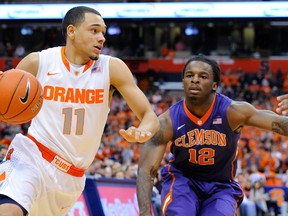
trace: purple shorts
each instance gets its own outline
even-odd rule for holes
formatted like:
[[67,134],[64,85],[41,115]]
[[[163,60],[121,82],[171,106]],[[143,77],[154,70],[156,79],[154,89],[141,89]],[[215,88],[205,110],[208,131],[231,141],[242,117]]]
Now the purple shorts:
[[184,176],[181,171],[170,165],[166,165],[161,171],[161,176],[163,181],[161,195],[163,216],[181,216],[185,215],[194,216],[231,216],[236,215],[237,207],[241,204],[243,197],[243,192],[240,185],[236,181],[226,182],[208,182],[191,179]]

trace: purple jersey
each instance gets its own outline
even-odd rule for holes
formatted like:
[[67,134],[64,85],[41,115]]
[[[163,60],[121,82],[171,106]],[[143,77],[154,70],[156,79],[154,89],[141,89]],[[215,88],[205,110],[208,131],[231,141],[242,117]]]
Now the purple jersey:
[[172,122],[174,135],[173,136],[173,142],[171,146],[171,152],[172,154],[170,162],[174,167],[182,171],[184,175],[195,180],[206,181],[229,181],[233,179],[235,175],[237,166],[237,145],[240,134],[232,131],[227,120],[226,111],[232,100],[226,96],[216,93],[212,105],[204,116],[200,119],[189,112],[189,111],[185,104],[184,100],[179,101],[170,108],[170,114]]

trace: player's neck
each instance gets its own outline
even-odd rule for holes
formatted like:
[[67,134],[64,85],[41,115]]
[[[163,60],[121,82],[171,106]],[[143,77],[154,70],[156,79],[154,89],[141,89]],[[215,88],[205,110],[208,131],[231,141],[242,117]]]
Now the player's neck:
[[71,46],[66,46],[65,49],[64,54],[66,58],[71,64],[78,65],[83,65],[87,64],[90,60],[89,58],[86,59],[82,57],[84,56],[80,54],[76,49]]
[[184,99],[186,100],[186,105],[188,109],[191,113],[199,118],[206,114],[206,113],[212,105],[213,103],[215,94],[210,94],[208,98],[203,98],[203,100],[188,98]]

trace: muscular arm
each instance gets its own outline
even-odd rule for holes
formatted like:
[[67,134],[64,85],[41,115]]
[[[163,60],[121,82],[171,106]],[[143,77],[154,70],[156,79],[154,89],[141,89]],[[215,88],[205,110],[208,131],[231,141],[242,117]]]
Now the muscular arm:
[[272,131],[281,135],[288,136],[288,117],[282,116],[268,110],[259,110],[250,104],[246,102],[233,102],[228,109],[227,115],[230,126],[234,131],[238,129],[237,128],[245,126],[251,126],[270,131]]
[[133,75],[126,65],[123,61],[117,58],[112,57],[110,61],[110,84],[116,88],[124,98],[128,105],[135,114],[140,121],[140,124],[138,128],[131,128],[126,131],[121,129],[120,133],[124,138],[130,142],[145,142],[158,131],[159,127],[159,122],[156,115],[151,106],[147,98],[144,94],[138,87],[134,81]]
[[173,131],[170,116],[169,111],[159,116],[160,124],[160,128],[158,132],[150,140],[145,143],[141,150],[138,169],[137,184],[137,195],[140,213],[141,216],[151,216],[151,204],[152,188],[154,183],[154,179],[156,175],[162,160],[164,154],[167,147],[167,143],[171,140],[173,135]]
[[39,56],[37,52],[34,52],[29,54],[21,60],[18,64],[16,68],[19,69],[24,70],[31,73],[35,76],[37,75],[39,63]]

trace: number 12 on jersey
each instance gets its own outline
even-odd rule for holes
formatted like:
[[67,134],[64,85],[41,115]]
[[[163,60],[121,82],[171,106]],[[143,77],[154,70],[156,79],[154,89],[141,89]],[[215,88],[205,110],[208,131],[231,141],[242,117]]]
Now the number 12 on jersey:
[[[203,148],[199,150],[193,149],[189,149],[189,151],[190,157],[189,162],[196,164],[203,165],[213,165],[214,163],[215,150],[211,148]],[[197,152],[198,150],[198,154]]]

